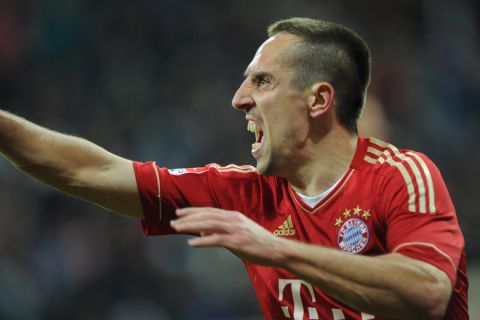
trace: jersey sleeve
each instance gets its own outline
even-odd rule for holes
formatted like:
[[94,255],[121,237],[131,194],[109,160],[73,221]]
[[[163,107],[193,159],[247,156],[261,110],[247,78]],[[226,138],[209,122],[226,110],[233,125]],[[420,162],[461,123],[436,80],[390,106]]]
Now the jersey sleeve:
[[259,183],[260,177],[253,167],[231,165],[224,167],[214,164],[196,168],[170,169],[159,167],[153,162],[133,162],[138,190],[142,204],[144,216],[141,222],[145,235],[162,235],[176,233],[170,226],[170,221],[176,218],[175,209],[189,207],[214,207],[239,211],[247,215],[258,205],[259,195]]
[[454,207],[446,186],[438,169],[427,157],[421,154],[412,152],[407,152],[393,164],[391,174],[385,177],[380,189],[380,211],[384,214],[387,250],[391,252],[396,252],[429,263],[444,271],[449,277],[453,285],[455,284],[458,265],[464,248],[464,239],[459,226]]

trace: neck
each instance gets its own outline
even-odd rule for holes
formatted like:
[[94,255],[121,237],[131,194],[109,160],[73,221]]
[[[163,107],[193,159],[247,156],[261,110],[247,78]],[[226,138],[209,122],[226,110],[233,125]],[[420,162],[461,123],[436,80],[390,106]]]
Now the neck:
[[349,168],[356,151],[358,138],[356,134],[350,133],[342,128],[338,130],[333,130],[317,141],[310,141],[302,152],[304,161],[296,168],[295,172],[287,178],[296,192],[309,196],[314,196],[319,194],[326,190],[337,181]]

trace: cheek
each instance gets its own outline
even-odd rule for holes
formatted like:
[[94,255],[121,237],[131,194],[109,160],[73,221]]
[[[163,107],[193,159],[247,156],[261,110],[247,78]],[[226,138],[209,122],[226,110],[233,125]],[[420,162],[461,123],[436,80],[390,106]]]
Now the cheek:
[[[276,121],[271,124],[270,136],[271,142],[273,145],[281,147],[284,149],[288,149],[297,147],[304,144],[305,138],[308,134],[308,130],[301,119],[295,117],[295,115],[284,115]],[[297,117],[301,117],[298,114]]]
[[308,111],[306,106],[306,102],[298,97],[298,94],[287,94],[283,93],[271,94],[263,96],[261,100],[258,100],[258,105],[262,106],[263,117],[268,131],[272,134],[274,139],[277,138],[276,135],[289,136],[294,136],[303,132],[308,122]]
[[288,116],[288,121],[285,125],[285,131],[284,136],[286,144],[295,149],[302,148],[305,144],[308,139],[309,133],[308,119],[302,112],[296,112],[298,113],[293,113]]

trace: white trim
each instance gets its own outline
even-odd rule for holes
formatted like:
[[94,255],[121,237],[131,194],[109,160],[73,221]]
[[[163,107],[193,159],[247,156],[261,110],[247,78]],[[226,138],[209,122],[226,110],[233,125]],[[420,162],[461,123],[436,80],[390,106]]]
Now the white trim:
[[160,179],[157,167],[155,162],[152,162],[152,163],[156,177],[157,183],[157,196],[158,200],[159,216],[159,220],[160,222],[162,217],[161,206],[161,196],[160,183]]
[[311,214],[313,214],[317,211],[323,207],[337,195],[344,187],[352,175],[355,171],[355,169],[349,169],[351,170],[341,185],[337,187],[337,189],[334,193],[329,195],[323,199],[324,203],[322,204],[318,207],[313,210],[306,208],[305,207],[300,201],[298,201],[296,195],[295,197],[296,192],[291,185],[289,187],[293,200],[305,211]]
[[295,191],[305,204],[312,208],[316,206],[321,201],[329,195],[342,180],[346,174],[348,172],[345,172],[335,183],[326,190],[320,194],[315,196],[307,196]]
[[241,165],[241,166],[233,164],[230,164],[226,166],[221,166],[217,164],[214,163],[209,166],[215,169],[219,172],[232,172],[247,173],[256,172],[256,168],[252,166],[248,165]]
[[417,245],[430,247],[432,248],[439,253],[447,258],[451,264],[454,270],[456,271],[457,269],[456,265],[454,263],[452,258],[446,253],[433,244],[425,242],[407,242],[402,244],[401,244],[394,248],[392,252],[396,252],[400,249],[407,246],[413,246]]

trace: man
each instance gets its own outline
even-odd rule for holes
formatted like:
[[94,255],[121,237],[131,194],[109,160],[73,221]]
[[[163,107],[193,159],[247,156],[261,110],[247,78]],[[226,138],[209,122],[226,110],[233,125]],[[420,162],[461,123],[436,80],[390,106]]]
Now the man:
[[19,169],[65,192],[96,203],[113,211],[140,218],[146,235],[181,233],[200,235],[188,242],[193,247],[217,246],[227,248],[244,260],[266,319],[468,319],[464,242],[447,189],[438,170],[425,155],[411,151],[402,151],[391,145],[373,138],[358,138],[356,123],[363,105],[370,76],[370,51],[359,36],[342,26],[327,22],[301,18],[276,22],[268,30],[269,38],[261,45],[245,73],[245,79],[233,98],[233,106],[245,112],[249,131],[256,133],[251,152],[257,163],[256,167],[231,165],[224,167],[213,164],[199,168],[167,170],[152,163],[132,162],[114,155],[87,141],[47,130],[6,112],[0,113],[0,150]]

